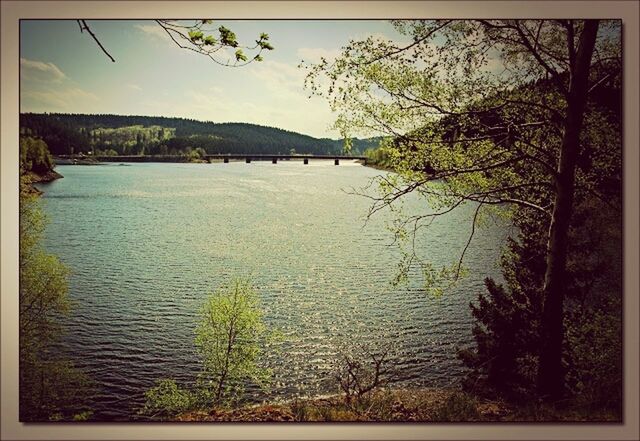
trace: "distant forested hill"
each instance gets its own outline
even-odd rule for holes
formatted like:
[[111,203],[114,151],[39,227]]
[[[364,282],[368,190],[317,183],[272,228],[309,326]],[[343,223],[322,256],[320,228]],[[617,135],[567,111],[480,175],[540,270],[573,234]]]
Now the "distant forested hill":
[[[293,153],[316,154],[333,154],[342,153],[343,140],[321,139],[281,129],[245,123],[222,123],[204,122],[191,119],[143,116],[68,114],[43,114],[25,113],[20,115],[20,134],[41,138],[45,141],[53,155],[87,153],[114,155],[119,154],[187,154],[199,148],[209,153],[229,153],[288,154]],[[378,139],[372,138],[365,140],[354,139],[352,153],[360,153],[367,148],[377,146]]]

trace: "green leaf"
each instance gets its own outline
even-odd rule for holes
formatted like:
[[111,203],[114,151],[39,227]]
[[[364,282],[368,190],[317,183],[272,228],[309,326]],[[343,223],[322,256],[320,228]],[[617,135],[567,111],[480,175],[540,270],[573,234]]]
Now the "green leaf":
[[198,30],[193,30],[188,32],[189,38],[190,38],[192,42],[196,42],[198,40],[202,40],[203,36],[203,32]]
[[209,35],[207,36],[206,36],[204,40],[204,44],[209,45],[214,45],[218,42],[217,41],[213,36]]
[[254,58],[255,61],[259,62],[263,61],[263,57],[259,56],[261,55],[256,55]]
[[219,30],[221,43],[226,46],[236,47],[238,46],[236,34],[224,26],[220,26],[218,30]]
[[259,46],[263,49],[269,50],[273,50],[274,48],[270,43],[262,41],[258,41],[260,42],[257,42]]
[[235,53],[236,60],[239,61],[247,61],[247,57],[246,57],[241,49],[238,49]]

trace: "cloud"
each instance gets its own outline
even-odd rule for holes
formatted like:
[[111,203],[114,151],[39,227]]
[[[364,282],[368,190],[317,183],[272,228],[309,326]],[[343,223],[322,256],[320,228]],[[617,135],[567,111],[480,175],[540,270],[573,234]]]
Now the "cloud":
[[75,111],[84,104],[92,104],[99,101],[98,97],[94,94],[78,88],[68,88],[63,90],[26,90],[21,93],[21,100],[26,107],[30,109],[47,109],[50,111]]
[[337,48],[332,49],[320,48],[299,48],[296,55],[306,62],[319,63],[323,57],[330,62],[334,61],[341,54],[341,50]]
[[268,76],[260,87],[277,88],[280,92],[271,93],[254,97],[223,89],[216,85],[188,90],[180,104],[165,107],[167,112],[185,117],[218,122],[243,122],[283,128],[305,134],[321,137],[329,135],[326,129],[333,120],[327,105],[321,102],[311,102],[302,91],[298,92],[291,88],[291,83],[286,83],[299,74],[295,68],[285,69],[281,62],[261,71]]
[[186,92],[189,104],[193,112],[198,115],[212,115],[206,119],[210,119],[214,115],[226,118],[226,121],[236,121],[243,122],[262,113],[261,109],[253,103],[240,100],[229,96],[220,87],[214,86],[204,90],[190,90]]
[[48,82],[59,83],[68,78],[66,76],[54,63],[46,63],[41,61],[29,60],[24,58],[20,58],[20,69],[21,79],[26,80],[33,80],[43,82]]
[[95,109],[100,100],[95,94],[82,89],[53,63],[20,58],[21,89],[20,100],[21,111],[53,111],[76,112],[80,109]]
[[142,91],[142,88],[138,85],[133,83],[129,83],[128,85],[127,83],[127,87],[133,90],[138,91]]
[[160,39],[167,41],[171,41],[171,39],[167,32],[158,25],[156,24],[147,24],[149,25],[136,24],[134,27],[146,34],[152,37]]
[[274,96],[282,98],[290,98],[294,97],[301,98],[306,98],[307,94],[304,90],[304,81],[306,74],[304,70],[299,68],[294,64],[290,64],[274,61],[265,61],[252,66],[251,74],[254,76],[261,86],[274,93]]

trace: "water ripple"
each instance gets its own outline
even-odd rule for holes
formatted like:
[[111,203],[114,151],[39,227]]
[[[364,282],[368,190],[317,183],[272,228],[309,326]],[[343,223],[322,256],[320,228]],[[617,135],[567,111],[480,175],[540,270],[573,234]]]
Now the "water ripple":
[[[100,389],[93,404],[99,420],[126,420],[133,410],[142,404],[144,391],[158,379],[172,377],[185,384],[193,381],[199,370],[193,339],[200,306],[208,294],[235,276],[249,277],[260,294],[267,322],[285,335],[276,352],[267,353],[265,363],[274,369],[274,395],[282,398],[335,391],[327,379],[332,360],[343,342],[391,345],[401,385],[430,386],[447,384],[462,370],[454,349],[471,343],[471,318],[467,304],[476,298],[485,276],[498,276],[497,264],[506,229],[493,225],[479,232],[467,253],[470,276],[444,297],[431,298],[422,291],[419,271],[413,270],[410,284],[394,288],[391,283],[401,256],[384,224],[391,219],[387,213],[378,215],[362,228],[369,200],[345,193],[340,189],[361,188],[379,171],[357,166],[341,167],[319,163],[311,167],[285,162],[277,165],[232,163],[207,165],[169,164],[133,164],[129,167],[98,167],[58,166],[65,178],[43,186],[46,212],[50,221],[46,234],[46,247],[71,267],[70,295],[76,306],[68,320],[64,351],[95,379]],[[440,264],[451,263],[466,242],[473,207],[464,207],[435,222],[416,239],[422,256]],[[424,210],[424,201],[410,197],[405,206],[405,212]],[[264,398],[254,386],[248,389],[255,399]]]

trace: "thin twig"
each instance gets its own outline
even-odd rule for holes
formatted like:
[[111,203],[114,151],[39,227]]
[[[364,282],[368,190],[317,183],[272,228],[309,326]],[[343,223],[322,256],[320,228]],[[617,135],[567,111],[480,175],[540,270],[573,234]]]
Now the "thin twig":
[[478,215],[480,210],[482,206],[482,201],[476,208],[472,222],[472,227],[470,235],[464,248],[460,256],[457,267],[456,272],[455,279],[453,280],[458,280],[460,275],[462,263],[465,255],[472,240],[475,233],[476,224]]
[[78,20],[78,23],[82,25],[80,27],[81,33],[83,29],[87,31],[91,36],[106,55],[110,58],[112,62],[115,62],[115,60],[107,51],[95,35],[88,26],[85,20]]

